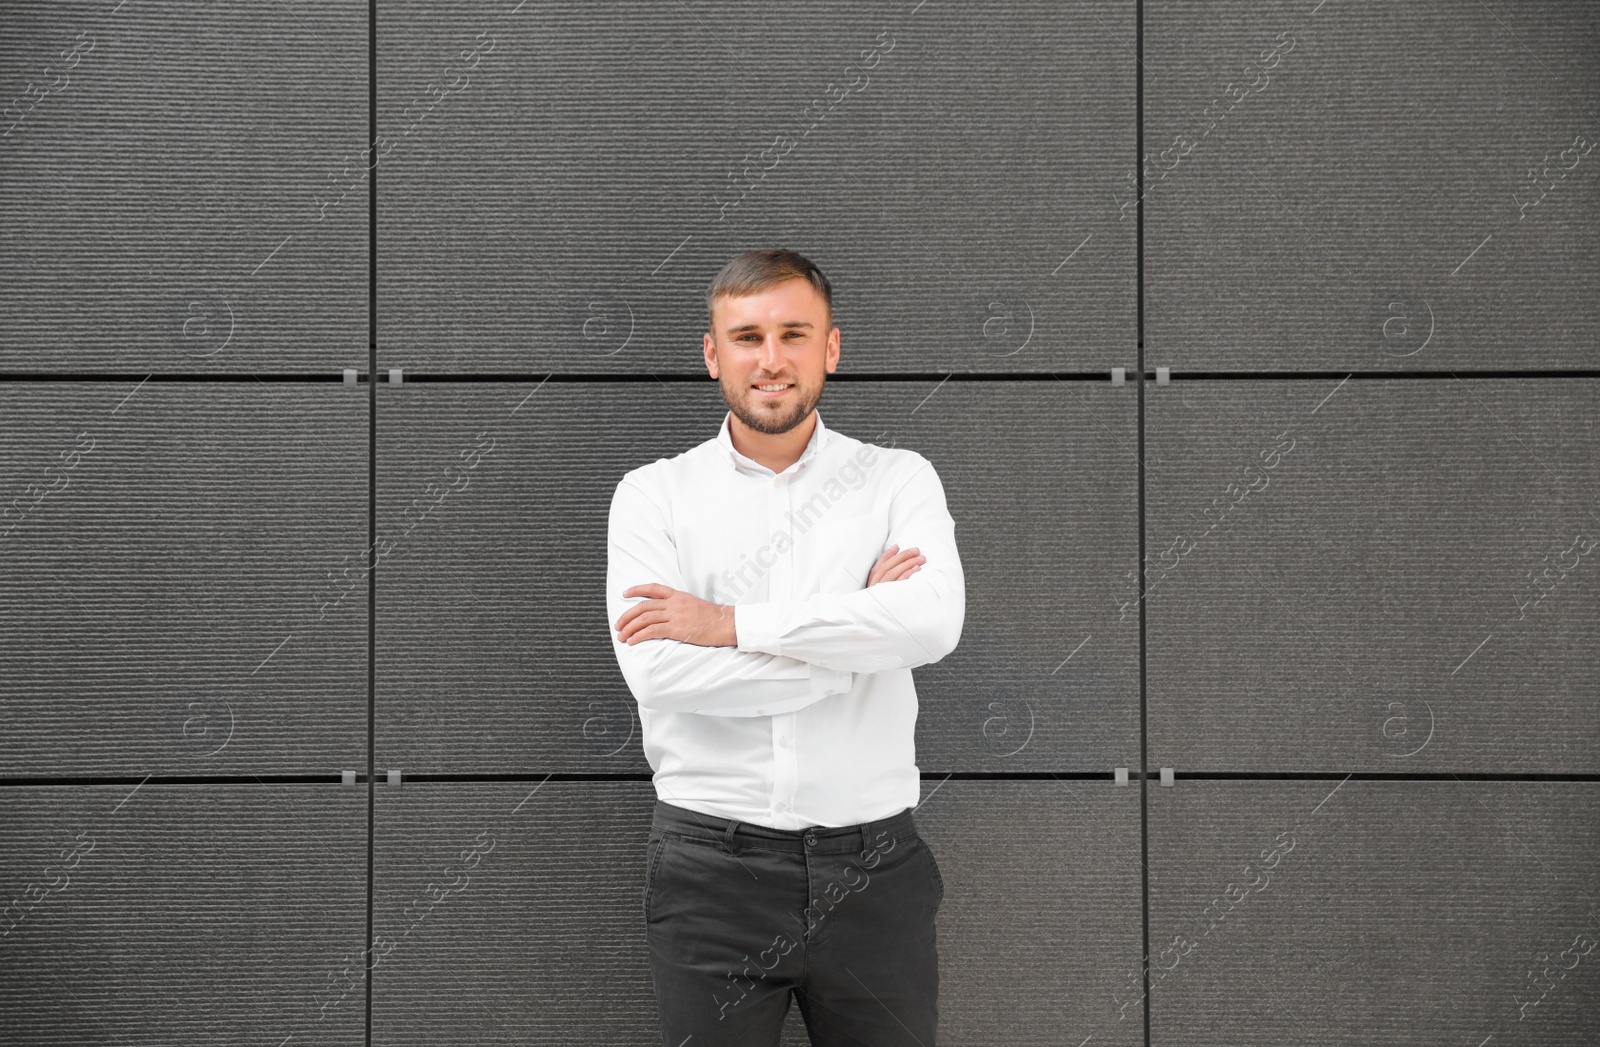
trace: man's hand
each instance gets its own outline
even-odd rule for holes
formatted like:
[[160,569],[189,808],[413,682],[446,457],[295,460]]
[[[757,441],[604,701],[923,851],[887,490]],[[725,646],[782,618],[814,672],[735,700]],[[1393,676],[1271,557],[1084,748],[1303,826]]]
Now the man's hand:
[[632,587],[623,593],[623,597],[645,596],[650,598],[628,609],[618,620],[615,627],[621,641],[630,644],[648,639],[668,638],[708,647],[735,647],[737,643],[733,606],[715,604],[659,583],[650,583]]
[[896,554],[899,545],[891,545],[882,555],[869,573],[868,587],[880,582],[899,580],[915,573],[926,560],[916,546]]

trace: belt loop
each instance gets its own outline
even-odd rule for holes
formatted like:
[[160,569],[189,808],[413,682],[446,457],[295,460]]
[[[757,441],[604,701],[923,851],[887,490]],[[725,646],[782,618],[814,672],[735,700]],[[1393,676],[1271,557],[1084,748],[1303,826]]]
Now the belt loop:
[[733,847],[733,836],[740,822],[730,820],[725,831],[723,845],[725,852],[730,856],[736,856]]
[[861,856],[864,859],[871,849],[869,837],[870,833],[871,822],[862,822],[860,825],[862,844]]

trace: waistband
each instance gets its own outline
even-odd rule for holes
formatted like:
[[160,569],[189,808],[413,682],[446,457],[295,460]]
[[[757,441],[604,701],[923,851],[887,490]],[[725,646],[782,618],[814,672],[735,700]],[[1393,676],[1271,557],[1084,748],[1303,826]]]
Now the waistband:
[[839,827],[813,826],[803,829],[787,830],[722,818],[674,805],[657,798],[652,817],[652,828],[677,836],[715,844],[732,854],[740,847],[815,853],[848,853],[892,850],[896,841],[914,838],[917,834],[912,807],[874,821]]

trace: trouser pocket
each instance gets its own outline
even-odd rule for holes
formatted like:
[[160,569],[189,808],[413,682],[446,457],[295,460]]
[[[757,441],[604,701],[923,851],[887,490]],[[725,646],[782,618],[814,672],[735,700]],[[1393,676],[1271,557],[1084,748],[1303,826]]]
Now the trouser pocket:
[[647,924],[651,917],[651,906],[663,853],[676,838],[671,834],[652,828],[647,839],[646,854],[646,872],[642,903],[643,914]]
[[916,845],[916,851],[921,854],[937,888],[937,905],[942,905],[944,894],[944,885],[937,861],[931,849],[921,837],[915,837]]

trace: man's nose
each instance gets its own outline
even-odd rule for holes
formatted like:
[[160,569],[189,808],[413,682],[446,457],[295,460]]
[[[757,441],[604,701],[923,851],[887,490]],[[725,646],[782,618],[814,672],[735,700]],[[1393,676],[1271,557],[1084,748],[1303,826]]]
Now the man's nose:
[[760,360],[761,364],[769,374],[778,374],[782,363],[782,350],[777,335],[770,335],[764,342]]

